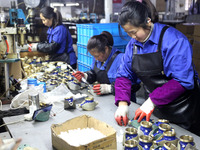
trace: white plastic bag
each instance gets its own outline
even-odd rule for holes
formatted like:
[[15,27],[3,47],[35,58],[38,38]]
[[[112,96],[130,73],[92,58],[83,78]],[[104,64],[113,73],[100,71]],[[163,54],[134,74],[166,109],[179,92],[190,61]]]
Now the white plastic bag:
[[21,108],[26,107],[28,110],[29,108],[29,100],[28,96],[29,94],[31,95],[33,93],[38,93],[39,95],[39,100],[40,102],[45,101],[46,101],[46,97],[47,98],[44,94],[43,92],[42,94],[43,89],[43,85],[38,85],[40,86],[36,86],[26,90],[24,92],[20,93],[13,98],[10,105],[10,108],[13,109]]

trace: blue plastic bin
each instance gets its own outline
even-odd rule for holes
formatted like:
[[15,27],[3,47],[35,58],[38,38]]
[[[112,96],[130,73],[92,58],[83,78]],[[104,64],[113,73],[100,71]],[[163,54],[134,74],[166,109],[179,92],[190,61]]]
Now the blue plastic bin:
[[107,31],[111,33],[113,37],[114,43],[114,47],[118,49],[123,52],[125,52],[125,50],[126,46],[130,39],[130,38],[125,31],[121,28],[121,32],[122,32],[123,37],[122,39],[119,35],[118,27],[118,23],[94,23],[92,24],[78,24],[76,25],[77,29],[77,43],[78,61],[78,70],[81,71],[87,71],[91,69],[91,65],[93,60],[93,56],[87,51],[87,43],[91,36],[92,37],[94,35],[98,35],[103,31]]
[[86,46],[89,39],[94,35],[98,35],[103,31],[107,31],[111,33],[113,37],[114,41],[114,44],[119,45],[126,45],[130,39],[130,38],[125,31],[121,28],[121,30],[122,34],[125,39],[124,39],[119,36],[118,23],[96,23],[92,24],[78,24],[76,25],[77,29],[77,41],[78,43]]

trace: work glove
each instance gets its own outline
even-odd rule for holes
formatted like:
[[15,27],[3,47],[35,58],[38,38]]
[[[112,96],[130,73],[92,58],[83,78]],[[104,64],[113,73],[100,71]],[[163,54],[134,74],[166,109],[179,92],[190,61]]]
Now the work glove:
[[0,139],[0,150],[14,150],[18,149],[19,145],[20,145],[21,139],[18,139],[16,140],[12,138],[10,139],[3,139],[5,140]]
[[136,110],[134,119],[135,121],[138,117],[139,118],[138,121],[139,122],[145,117],[146,117],[146,121],[149,121],[152,113],[154,109],[155,105],[154,104],[149,97],[142,105],[141,107]]
[[36,51],[37,51],[37,47],[38,43],[32,43],[27,46],[29,47],[28,50],[29,52]]
[[122,105],[118,106],[118,107],[115,113],[115,119],[118,124],[118,125],[122,126],[122,125],[126,126],[128,122],[128,105]]
[[78,71],[75,72],[71,74],[75,77],[75,78],[81,82],[81,79],[84,78],[87,80],[88,75],[85,73]]
[[100,95],[107,94],[111,93],[111,85],[109,84],[98,84],[93,86],[94,93],[96,93],[96,95]]

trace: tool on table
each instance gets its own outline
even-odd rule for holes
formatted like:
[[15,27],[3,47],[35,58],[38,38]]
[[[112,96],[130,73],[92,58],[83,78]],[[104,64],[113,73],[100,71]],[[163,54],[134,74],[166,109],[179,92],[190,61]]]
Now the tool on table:
[[[88,85],[89,91],[88,92],[93,95],[92,92],[93,87],[92,89],[92,87],[83,76],[81,79],[82,82]],[[76,72],[68,63],[67,66],[68,67],[74,72]]]

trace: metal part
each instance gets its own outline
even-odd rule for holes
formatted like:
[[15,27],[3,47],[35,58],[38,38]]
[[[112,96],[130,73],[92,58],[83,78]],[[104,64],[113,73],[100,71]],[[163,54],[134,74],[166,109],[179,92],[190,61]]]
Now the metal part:
[[[89,86],[91,86],[86,80],[83,76],[81,80],[81,81],[85,83]],[[73,72],[77,72],[68,64],[67,65]]]
[[[92,96],[93,94],[92,90],[93,88],[92,87],[83,76],[81,79],[81,81],[86,84],[87,84],[89,89],[88,91]],[[74,72],[76,72],[68,63],[67,66],[69,68]]]

